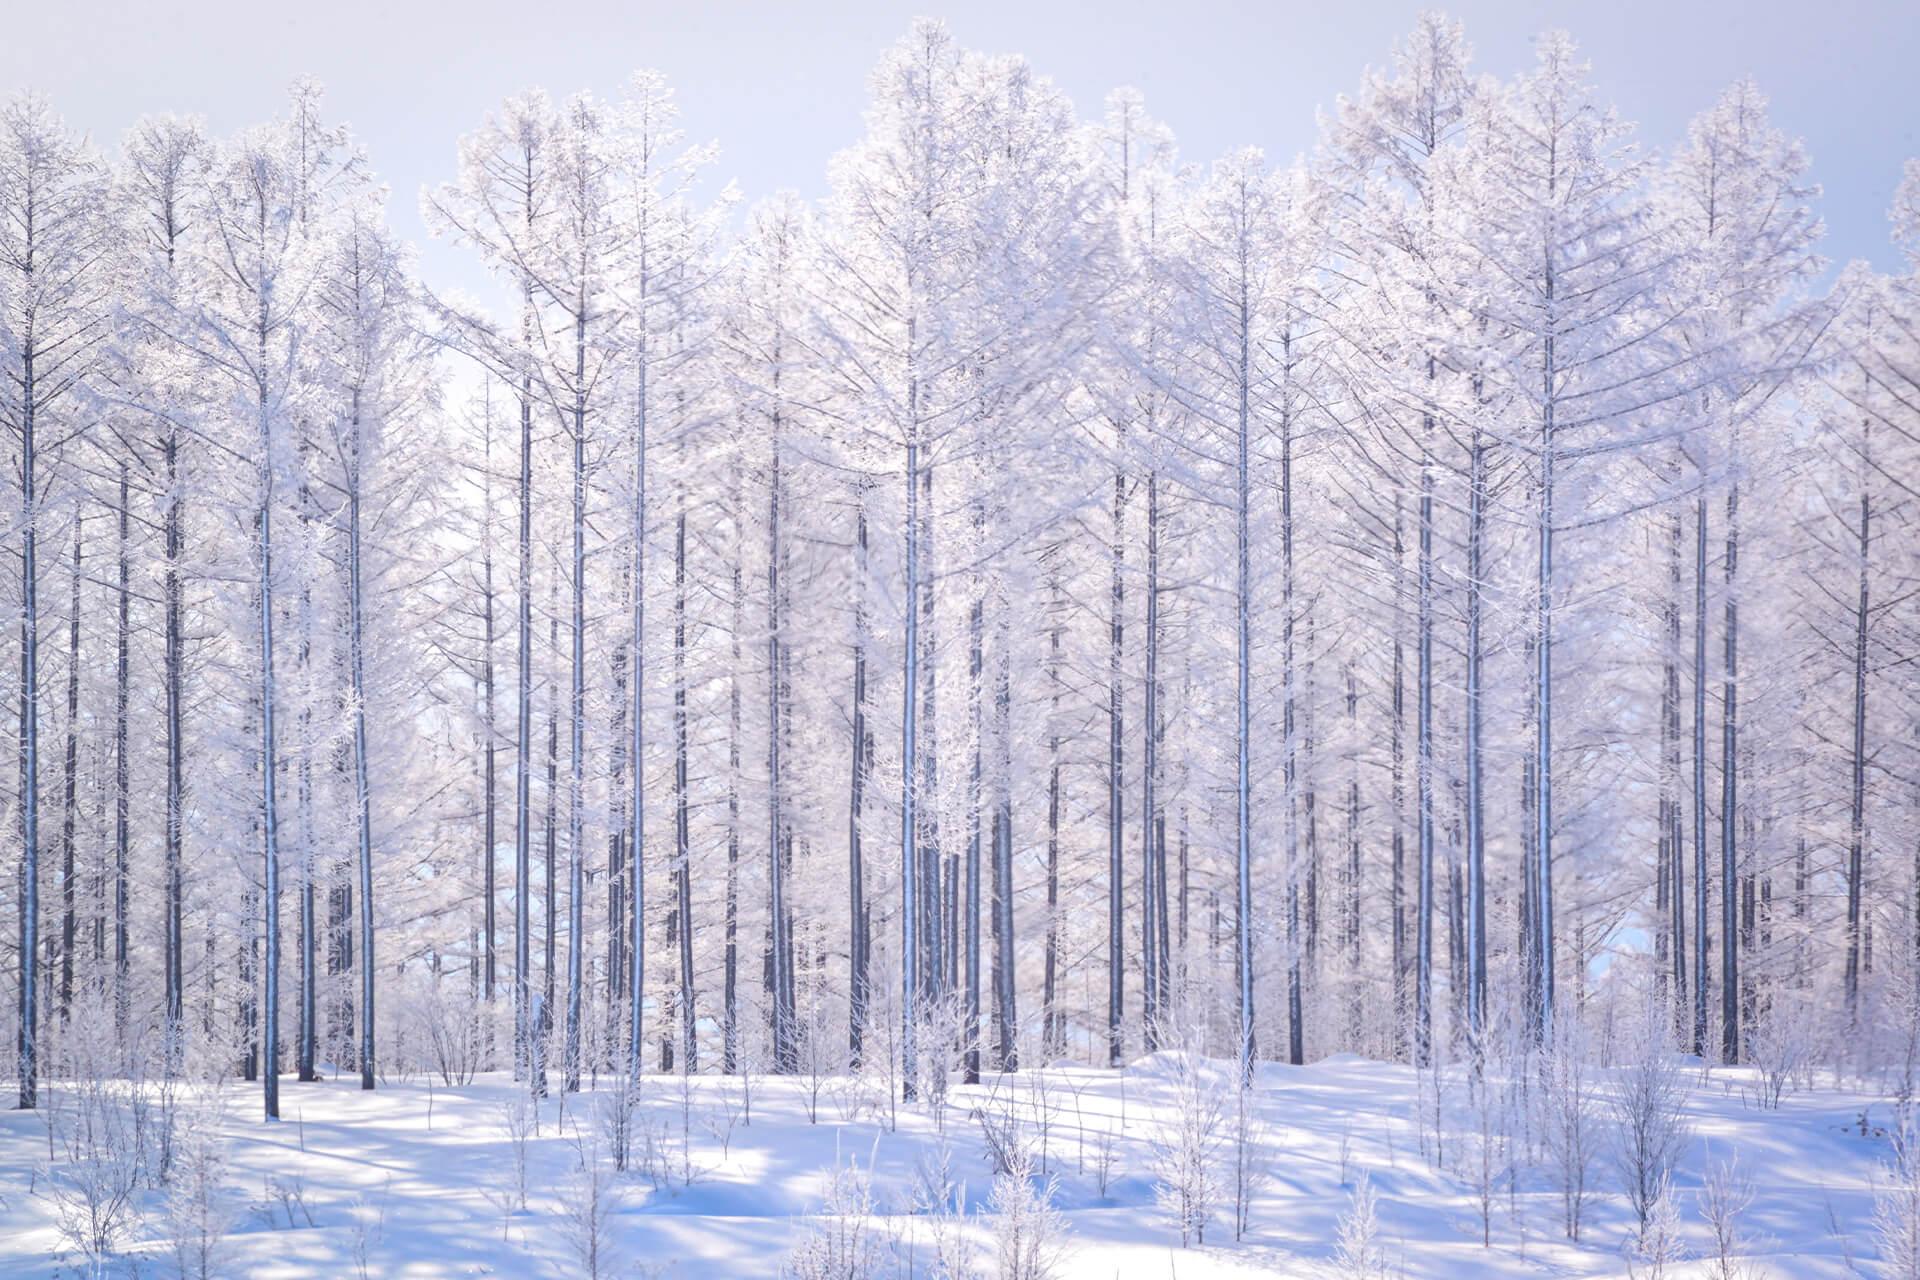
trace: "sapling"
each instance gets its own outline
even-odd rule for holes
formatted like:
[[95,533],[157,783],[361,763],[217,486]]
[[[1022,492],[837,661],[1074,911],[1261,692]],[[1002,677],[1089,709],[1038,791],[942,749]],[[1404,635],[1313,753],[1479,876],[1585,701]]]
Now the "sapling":
[[1737,1154],[1723,1161],[1712,1162],[1705,1174],[1695,1199],[1701,1216],[1710,1229],[1714,1250],[1708,1271],[1711,1280],[1747,1280],[1753,1270],[1741,1257],[1749,1251],[1743,1228],[1743,1216],[1755,1198],[1753,1181],[1739,1165]]
[[874,1231],[874,1207],[870,1172],[863,1170],[855,1159],[835,1165],[830,1173],[824,1202],[805,1230],[801,1232],[784,1261],[781,1273],[790,1280],[873,1280],[881,1274],[886,1254]]
[[1384,1280],[1387,1273],[1385,1250],[1380,1238],[1377,1210],[1377,1197],[1367,1174],[1363,1172],[1357,1177],[1350,1194],[1349,1207],[1341,1217],[1335,1241],[1334,1265],[1340,1280]]
[[1547,1158],[1547,1171],[1561,1196],[1563,1229],[1568,1239],[1579,1240],[1588,1182],[1599,1144],[1600,1130],[1597,1098],[1591,1077],[1592,1067],[1576,1020],[1566,1019],[1556,1024],[1554,1037],[1541,1062],[1541,1088],[1538,1094],[1541,1135]]
[[371,1202],[363,1195],[356,1197],[352,1209],[353,1228],[352,1235],[352,1252],[359,1280],[369,1280],[371,1254],[379,1245],[383,1237],[391,1191],[391,1175],[389,1175],[377,1199]]
[[1005,1172],[1027,1156],[1029,1143],[1014,1105],[1013,1093],[996,1081],[988,1097],[972,1111],[979,1127],[990,1166],[995,1176]]
[[225,1238],[234,1218],[225,1183],[227,1168],[224,1103],[219,1075],[195,1079],[183,1094],[184,1120],[174,1138],[164,1204],[166,1226],[173,1243],[174,1262],[183,1280],[209,1280],[223,1271]]
[[994,1215],[996,1280],[1054,1280],[1065,1257],[1067,1230],[1065,1220],[1053,1203],[1057,1180],[1035,1175],[1030,1154],[1022,1152],[1011,1167],[994,1179],[987,1208]]
[[1045,1069],[1027,1073],[1032,1119],[1038,1151],[1040,1172],[1050,1173],[1050,1139],[1054,1120],[1055,1106],[1050,1075]]
[[285,1219],[285,1229],[291,1230],[303,1223],[308,1227],[318,1226],[316,1214],[307,1202],[304,1179],[298,1175],[267,1175],[264,1199],[256,1208],[263,1216],[268,1226],[273,1228],[277,1223],[276,1209]]
[[1221,1141],[1225,1107],[1220,1082],[1210,1078],[1203,1058],[1190,1049],[1174,1055],[1173,1118],[1154,1141],[1155,1199],[1173,1220],[1183,1246],[1204,1242],[1204,1232],[1215,1211],[1220,1191],[1216,1162]]
[[1505,1168],[1505,1155],[1508,1142],[1500,1093],[1490,1073],[1483,1069],[1471,1073],[1467,1086],[1470,1114],[1473,1121],[1473,1141],[1467,1169],[1481,1223],[1483,1249],[1491,1246],[1491,1220],[1499,1181]]
[[737,1078],[723,1078],[719,1083],[716,1101],[708,1110],[705,1122],[706,1131],[722,1146],[722,1160],[730,1158],[730,1148],[735,1129],[743,1120],[742,1091],[737,1088]]
[[1116,1139],[1112,1120],[1103,1120],[1093,1139],[1092,1167],[1098,1192],[1103,1199],[1107,1196],[1117,1161]]
[[[1875,1192],[1873,1230],[1879,1249],[1883,1272],[1888,1280],[1920,1280],[1920,1137],[1910,1120],[1903,1120],[1891,1136],[1892,1150]],[[1844,1241],[1829,1200],[1828,1211],[1832,1233]]]
[[1682,1242],[1680,1217],[1672,1194],[1669,1176],[1663,1172],[1652,1186],[1643,1220],[1636,1235],[1628,1242],[1627,1261],[1631,1280],[1663,1280],[1669,1270],[1684,1260],[1687,1255]]
[[973,1280],[975,1272],[972,1246],[965,1232],[967,1209],[964,1183],[956,1176],[952,1146],[942,1136],[931,1153],[923,1153],[915,1162],[911,1207],[915,1218],[925,1225],[931,1239],[934,1256],[934,1274],[942,1280]]
[[562,1232],[580,1274],[589,1280],[619,1274],[620,1262],[610,1222],[624,1197],[622,1186],[595,1129],[588,1125],[584,1130],[576,1129],[573,1143],[577,1161],[566,1195],[562,1198],[560,1219]]
[[528,1173],[528,1147],[536,1125],[536,1104],[526,1093],[516,1091],[499,1109],[503,1126],[508,1137],[512,1176],[511,1206],[513,1210],[524,1211],[527,1207]]
[[1652,1009],[1643,1017],[1616,1078],[1611,1107],[1614,1124],[1613,1156],[1617,1174],[1635,1216],[1637,1230],[1645,1235],[1660,1195],[1665,1194],[1673,1170],[1686,1143],[1688,1131],[1683,1114],[1688,1091],[1683,1067],[1666,1049],[1663,1017]]
[[1801,1001],[1789,999],[1784,992],[1766,1004],[1765,1012],[1748,1023],[1744,1033],[1743,1058],[1754,1068],[1757,1080],[1753,1095],[1763,1109],[1776,1110],[1793,1087],[1811,1056],[1806,1028],[1811,1020],[1810,1013]]
[[144,1073],[138,1056],[122,1053],[115,1042],[110,1004],[91,990],[74,1004],[59,1045],[59,1067],[70,1082],[64,1093],[54,1093],[50,1072],[42,1107],[50,1144],[47,1176],[61,1236],[84,1256],[91,1270],[103,1272],[138,1223],[138,1194],[147,1162],[145,1147],[151,1129],[143,1120],[146,1106]]
[[678,1147],[681,1160],[679,1179],[682,1186],[691,1186],[694,1180],[692,1119],[693,1109],[693,1075],[682,1058],[682,1069],[678,1074],[679,1124]]
[[1269,1137],[1255,1110],[1255,1092],[1250,1084],[1242,1082],[1235,1090],[1234,1119],[1232,1135],[1234,1174],[1234,1239],[1243,1240],[1250,1229],[1252,1202],[1269,1177]]
[[638,1077],[622,1074],[613,1078],[610,1088],[596,1093],[594,1119],[601,1132],[601,1139],[613,1162],[616,1171],[625,1171],[628,1165],[632,1144],[634,1116],[638,1103]]

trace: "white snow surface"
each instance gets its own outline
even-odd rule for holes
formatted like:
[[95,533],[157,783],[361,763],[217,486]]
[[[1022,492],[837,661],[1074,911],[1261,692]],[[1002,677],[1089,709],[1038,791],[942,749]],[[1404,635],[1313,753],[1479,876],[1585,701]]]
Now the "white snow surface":
[[[885,1276],[934,1276],[928,1219],[912,1211],[918,1168],[946,1142],[970,1210],[963,1231],[975,1242],[979,1276],[994,1276],[991,1180],[978,1114],[1017,1118],[1069,1230],[1057,1276],[1208,1280],[1216,1276],[1334,1277],[1338,1226],[1364,1173],[1376,1193],[1387,1275],[1408,1277],[1641,1276],[1629,1272],[1631,1217],[1603,1134],[1578,1244],[1560,1231],[1560,1194],[1539,1164],[1499,1182],[1488,1248],[1470,1171],[1475,1142],[1462,1076],[1452,1076],[1441,1092],[1450,1117],[1439,1166],[1423,1151],[1419,1115],[1435,1105],[1412,1069],[1343,1055],[1303,1068],[1263,1065],[1255,1093],[1266,1176],[1251,1209],[1251,1229],[1235,1243],[1232,1230],[1230,1133],[1222,1133],[1219,1176],[1224,1187],[1204,1243],[1186,1247],[1155,1196],[1156,1144],[1166,1140],[1178,1055],[1150,1055],[1120,1072],[1063,1063],[952,1088],[939,1112],[898,1104],[890,1122],[884,1082],[753,1076],[746,1107],[738,1077],[646,1076],[640,1129],[652,1129],[660,1156],[655,1179],[637,1169],[621,1174],[610,1223],[616,1261],[602,1275],[772,1278],[819,1213],[829,1171],[851,1160],[872,1171],[875,1235],[885,1243]],[[229,1084],[224,1274],[267,1277],[567,1276],[587,1274],[570,1245],[563,1215],[579,1183],[578,1140],[610,1083],[540,1104],[540,1133],[530,1140],[527,1209],[505,1212],[498,1197],[513,1184],[508,1102],[523,1092],[505,1072],[457,1088],[418,1078],[360,1091],[357,1076],[283,1085],[283,1121],[259,1121],[258,1085]],[[1787,1095],[1778,1110],[1762,1109],[1750,1071],[1689,1065],[1686,1153],[1672,1183],[1688,1261],[1664,1273],[1674,1279],[1713,1275],[1698,1192],[1709,1165],[1737,1155],[1755,1200],[1741,1218],[1745,1275],[1815,1280],[1875,1274],[1874,1187],[1885,1180],[1892,1109],[1886,1097],[1830,1085]],[[48,1132],[39,1114],[0,1113],[0,1277],[49,1277],[87,1273],[61,1237],[48,1193]],[[159,1192],[143,1192],[140,1221],[109,1275],[175,1275]],[[295,1179],[304,1208],[291,1227],[267,1187]],[[1111,1145],[1104,1194],[1101,1150]]]

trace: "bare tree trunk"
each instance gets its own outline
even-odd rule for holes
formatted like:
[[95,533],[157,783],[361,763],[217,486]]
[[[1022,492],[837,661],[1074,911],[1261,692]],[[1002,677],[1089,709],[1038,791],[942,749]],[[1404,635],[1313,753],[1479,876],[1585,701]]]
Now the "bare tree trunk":
[[[164,663],[166,756],[164,858],[165,891],[164,922],[165,1009],[170,1039],[176,1047],[184,1022],[183,906],[184,754],[183,726],[184,636],[182,577],[182,515],[184,500],[179,472],[179,428],[169,420],[162,441],[166,489],[163,528],[164,556],[163,586],[165,621]],[[170,1065],[178,1055],[170,1051]]]
[[[1416,710],[1417,881],[1414,1037],[1415,1065],[1424,1066],[1431,1060],[1434,879],[1433,710],[1433,512],[1434,482],[1431,452],[1433,421],[1430,413],[1424,415],[1420,448],[1420,485],[1417,540]],[[1428,377],[1432,378],[1434,361],[1428,357]]]
[[83,572],[82,553],[84,518],[76,512],[70,580],[71,591],[68,624],[68,648],[61,840],[61,877],[62,927],[59,954],[58,1018],[63,1027],[71,1016],[73,990],[73,956],[77,935],[77,886],[75,862],[77,811],[81,585]]
[[564,1088],[569,1092],[578,1091],[581,1075],[581,1024],[584,977],[584,803],[585,732],[586,420],[586,377],[585,356],[588,332],[587,301],[583,290],[574,303],[575,331],[574,396],[572,415],[573,466],[570,696],[569,701],[568,852],[569,863],[568,984],[564,1034]]
[[1159,635],[1159,504],[1157,468],[1150,468],[1147,477],[1147,556],[1145,594],[1144,720],[1142,774],[1142,961],[1143,1029],[1148,1052],[1159,1049],[1164,981],[1159,969],[1161,937],[1164,933],[1165,875],[1156,833],[1159,817],[1156,793],[1160,723],[1158,663]]
[[492,421],[490,400],[484,422],[482,541],[483,581],[483,639],[482,676],[484,752],[483,801],[483,949],[482,996],[489,1006],[494,1002],[497,977],[497,730],[496,725],[495,612],[491,451]]
[[1349,737],[1348,776],[1346,811],[1346,841],[1347,863],[1344,890],[1344,947],[1348,989],[1347,1047],[1350,1052],[1365,1052],[1361,1045],[1364,1016],[1364,989],[1360,980],[1362,947],[1361,916],[1362,876],[1361,803],[1359,774],[1358,687],[1353,663],[1349,661],[1345,666],[1346,710]]
[[1738,480],[1730,484],[1727,499],[1728,530],[1725,545],[1724,660],[1723,682],[1721,848],[1722,902],[1722,1061],[1731,1066],[1739,1061],[1740,1028],[1736,824],[1738,817],[1738,671],[1737,664],[1738,608],[1736,584],[1739,531],[1738,518]]
[[[614,642],[610,665],[613,719],[609,750],[607,902],[606,929],[606,1048],[602,1055],[610,1065],[619,1039],[621,1001],[628,973],[625,954],[626,936],[627,869],[626,840],[629,829],[625,808],[630,801],[626,778],[630,702],[628,682],[629,640],[623,637]],[[632,585],[623,575],[622,593],[629,605]]]
[[1401,496],[1394,494],[1393,541],[1393,608],[1391,654],[1391,680],[1390,755],[1392,820],[1390,883],[1394,1041],[1397,1053],[1404,1057],[1408,1054],[1408,950],[1406,945],[1405,860],[1406,800],[1405,771],[1405,660],[1403,639],[1404,565],[1404,523]]
[[[267,386],[262,380],[258,392],[259,504],[256,523],[258,537],[260,772],[262,783],[261,832],[263,842],[265,939],[263,1058],[262,1070],[264,1113],[267,1120],[279,1119],[278,1075],[279,1069],[279,969],[280,951],[278,819],[276,786],[275,687],[273,655],[272,510],[273,488],[273,439]],[[268,367],[266,303],[263,298],[257,332],[257,366],[263,378]],[[266,206],[260,208],[261,234],[265,238]]]
[[1693,735],[1693,817],[1695,856],[1695,930],[1694,1007],[1692,1049],[1696,1055],[1704,1055],[1707,1026],[1709,941],[1708,936],[1708,887],[1706,841],[1706,639],[1707,507],[1704,491],[1696,501],[1696,534],[1694,586]]
[[1870,591],[1868,578],[1872,506],[1866,479],[1872,463],[1863,422],[1861,451],[1862,459],[1857,552],[1858,591],[1854,622],[1852,721],[1846,921],[1845,997],[1850,1025],[1858,1025],[1860,984],[1863,954],[1862,908],[1865,817],[1867,689]]
[[1686,944],[1686,901],[1683,818],[1680,794],[1680,676],[1683,519],[1677,509],[1669,522],[1669,592],[1663,607],[1663,633],[1666,644],[1662,714],[1662,841],[1668,915],[1668,951],[1676,1036],[1683,1035],[1688,986]]
[[[296,1076],[302,1083],[318,1080],[315,1070],[316,1048],[316,941],[314,887],[316,861],[311,760],[311,708],[317,683],[313,672],[311,583],[303,580],[300,593],[298,663],[302,686],[298,733],[300,748],[294,764],[297,782],[296,806],[300,851],[299,922],[300,998],[296,1055]],[[299,515],[303,548],[313,547],[311,527],[312,495],[304,478],[299,491]],[[302,439],[303,477],[309,442]]]
[[[979,1082],[981,1025],[980,938],[983,755],[985,737],[983,695],[985,584],[976,572],[975,595],[969,610],[968,704],[971,755],[967,792],[967,838],[965,868],[964,946],[965,956],[965,1021],[962,1033],[963,1077],[965,1084]],[[977,495],[972,502],[976,557],[984,556],[985,532],[985,507]],[[995,857],[998,852],[997,824],[993,833]]]
[[870,751],[866,704],[868,538],[865,487],[861,486],[857,495],[854,593],[851,753],[848,830],[849,894],[848,918],[850,967],[849,1002],[849,1059],[852,1066],[861,1066],[869,993],[869,939],[866,927],[865,880],[862,856],[862,824]]
[[946,942],[943,929],[947,903],[943,888],[943,866],[939,806],[938,654],[935,557],[936,553],[933,464],[929,463],[920,470],[920,553],[925,563],[918,582],[921,652],[917,664],[922,706],[920,732],[925,741],[918,754],[922,800],[916,811],[920,821],[922,906],[921,999],[929,1004],[944,993]]
[[[1295,599],[1294,526],[1292,510],[1292,423],[1290,406],[1282,405],[1280,425],[1281,453],[1280,497],[1281,501],[1282,580],[1281,585],[1284,784],[1283,821],[1285,834],[1288,974],[1288,1062],[1295,1066],[1304,1064],[1302,952],[1300,933],[1300,867],[1296,799],[1300,788],[1296,736],[1297,706],[1294,627]],[[1291,334],[1284,341],[1284,366],[1291,378]]]
[[675,535],[674,662],[675,804],[675,878],[677,909],[677,934],[680,976],[677,1009],[682,1037],[683,1070],[691,1075],[698,1070],[693,958],[690,871],[689,739],[685,658],[686,646],[686,527],[685,490],[680,491]]
[[1244,245],[1237,299],[1236,548],[1236,816],[1235,967],[1238,1002],[1237,1058],[1240,1089],[1251,1088],[1256,1049],[1252,932],[1251,763],[1251,612],[1250,440],[1251,314]]
[[353,761],[360,906],[361,1040],[360,1049],[361,1089],[375,1088],[376,1030],[373,870],[373,846],[371,828],[371,776],[366,725],[365,624],[360,437],[362,428],[359,401],[355,394],[347,464],[349,663],[353,704]]
[[118,462],[116,659],[115,680],[114,813],[113,897],[114,909],[114,1003],[117,1040],[124,1045],[130,1009],[129,896],[130,788],[129,765],[130,642],[129,480],[127,460],[123,455]]
[[[517,561],[515,820],[515,989],[514,993],[515,1079],[525,1078],[530,1070],[532,974],[531,938],[532,738],[533,701],[532,680],[532,463],[533,441],[531,372],[525,372],[519,387],[520,426]],[[523,288],[522,357],[531,361],[532,288],[529,281]],[[528,157],[526,220],[530,235],[532,227],[531,161]]]
[[1477,1062],[1486,1028],[1487,972],[1485,931],[1486,895],[1484,856],[1482,733],[1482,643],[1483,571],[1487,475],[1486,443],[1477,428],[1472,437],[1469,467],[1469,507],[1466,586],[1465,813],[1466,873],[1467,1023]]
[[1124,743],[1123,730],[1124,708],[1121,674],[1124,645],[1124,543],[1127,490],[1125,469],[1115,469],[1111,521],[1108,671],[1108,1013],[1107,1024],[1109,1065],[1118,1067],[1123,1059],[1124,980],[1123,947],[1124,917],[1123,889],[1124,881]]
[[646,898],[644,874],[645,836],[645,639],[647,446],[648,368],[644,327],[640,349],[634,423],[635,468],[631,536],[632,669],[629,714],[629,757],[632,774],[627,816],[630,826],[627,836],[630,935],[627,941],[628,1036],[626,1070],[629,1081],[637,1081],[641,1073],[645,992]]
[[[544,868],[543,891],[544,919],[543,944],[543,986],[538,1033],[543,1034],[551,1026],[557,990],[558,895],[557,873],[559,769],[559,693],[553,676],[548,674],[548,729],[546,755],[546,784],[544,808]],[[558,573],[549,584],[549,655],[557,655],[559,631]]]
[[1014,934],[1012,849],[1013,845],[1012,782],[1011,621],[1004,576],[997,581],[995,604],[997,616],[994,736],[1000,753],[993,780],[995,796],[992,841],[991,929],[994,952],[993,977],[996,1069],[1002,1072],[1017,1070],[1017,1024]]
[[21,401],[19,468],[21,491],[21,645],[19,757],[20,765],[19,802],[22,840],[18,959],[20,974],[17,1054],[19,1080],[18,1105],[22,1110],[36,1108],[40,1061],[39,958],[40,954],[39,859],[39,715],[37,519],[38,513],[36,415],[39,393],[36,388],[36,351],[30,341],[21,350]]
[[784,551],[781,540],[782,462],[781,421],[776,409],[771,426],[767,531],[768,777],[768,827],[769,943],[773,968],[772,1026],[775,1070],[787,1074],[798,1068],[798,1049],[795,1027],[794,955],[788,916],[785,842],[789,837],[783,806],[783,692],[784,658],[781,573]]
[[[901,907],[902,1023],[901,1062],[903,1099],[911,1101],[917,1096],[917,1055],[916,1036],[920,999],[918,916],[918,817],[915,800],[918,741],[916,716],[919,686],[918,596],[920,591],[919,440],[917,383],[910,375],[908,401],[910,418],[905,451],[905,496],[903,529],[905,570],[902,702],[901,798]],[[909,322],[909,344],[914,327]]]
[[[1555,492],[1555,453],[1556,363],[1555,338],[1551,332],[1544,339],[1542,376],[1543,406],[1538,521],[1538,619],[1535,764],[1537,790],[1535,851],[1537,875],[1534,898],[1539,956],[1539,1008],[1535,1031],[1538,1044],[1551,1044],[1554,1017],[1555,957],[1552,862],[1553,819],[1552,684]],[[1555,291],[1552,256],[1547,261],[1545,293],[1550,306]]]
[[727,858],[723,926],[723,989],[722,1036],[723,1071],[732,1075],[739,1067],[738,984],[739,865],[741,844],[739,795],[741,770],[742,706],[742,636],[744,629],[744,548],[745,500],[740,472],[737,466],[733,477],[735,521],[734,553],[731,574],[730,677],[729,681],[728,798]]
[[1064,1050],[1064,1016],[1058,1001],[1060,955],[1059,872],[1062,764],[1060,751],[1059,710],[1062,691],[1062,619],[1064,608],[1057,569],[1049,569],[1050,605],[1049,651],[1047,677],[1049,688],[1048,744],[1049,760],[1046,896],[1046,928],[1043,965],[1043,1057],[1052,1057]]

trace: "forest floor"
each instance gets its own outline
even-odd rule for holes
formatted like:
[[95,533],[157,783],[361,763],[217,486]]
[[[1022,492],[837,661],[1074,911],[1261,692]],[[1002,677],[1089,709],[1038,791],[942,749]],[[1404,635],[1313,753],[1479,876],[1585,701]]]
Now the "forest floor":
[[[1336,1242],[1363,1175],[1377,1196],[1381,1274],[1395,1276],[1628,1276],[1633,1216],[1618,1188],[1606,1101],[1598,1104],[1595,1152],[1580,1243],[1563,1238],[1561,1193],[1539,1163],[1509,1178],[1515,1146],[1490,1138],[1461,1076],[1442,1087],[1443,1164],[1432,1160],[1434,1097],[1409,1068],[1341,1056],[1304,1068],[1262,1067],[1254,1097],[1258,1183],[1243,1240],[1233,1240],[1234,1109],[1221,1067],[1158,1053],[1117,1072],[1063,1064],[950,1089],[942,1108],[888,1106],[886,1080],[647,1076],[632,1129],[633,1168],[603,1177],[602,1276],[777,1277],[795,1245],[817,1230],[834,1168],[870,1170],[865,1237],[885,1276],[938,1275],[937,1254],[969,1253],[980,1277],[998,1276],[989,1139],[1012,1128],[1059,1215],[1058,1277],[1336,1277]],[[596,1187],[581,1172],[581,1149],[605,1148],[599,1091],[540,1104],[537,1132],[515,1144],[509,1118],[522,1091],[503,1073],[450,1089],[419,1076],[363,1093],[354,1077],[282,1085],[282,1123],[260,1123],[258,1085],[226,1084],[218,1126],[225,1132],[217,1274],[270,1277],[582,1276],[580,1206]],[[1703,1260],[1715,1252],[1700,1206],[1707,1170],[1734,1156],[1753,1198],[1738,1220],[1746,1275],[1804,1280],[1875,1275],[1874,1190],[1886,1182],[1888,1100],[1823,1084],[1762,1110],[1753,1074],[1685,1064],[1687,1138],[1671,1184],[1681,1246],[1692,1262],[1666,1270],[1668,1277],[1721,1275]],[[45,1120],[33,1113],[0,1113],[0,1276],[87,1275],[83,1260],[61,1237]],[[1156,1187],[1164,1178],[1184,1110],[1202,1121],[1186,1127],[1218,1186],[1204,1242],[1185,1247]],[[104,1274],[175,1275],[169,1240],[179,1214],[158,1191],[137,1193],[119,1259]],[[944,1187],[962,1213],[915,1212]],[[524,1149],[526,1206],[518,1206],[515,1147]],[[1491,1245],[1481,1245],[1485,1199]]]

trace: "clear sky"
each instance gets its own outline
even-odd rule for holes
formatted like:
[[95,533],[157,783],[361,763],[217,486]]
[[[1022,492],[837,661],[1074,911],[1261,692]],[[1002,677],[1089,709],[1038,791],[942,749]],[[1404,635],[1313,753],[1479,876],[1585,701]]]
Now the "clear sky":
[[[507,93],[538,85],[558,96],[583,88],[611,96],[635,67],[658,67],[677,89],[690,138],[721,143],[720,171],[753,199],[783,188],[820,195],[829,156],[859,136],[868,69],[917,13],[944,17],[966,47],[1023,54],[1091,116],[1110,87],[1132,84],[1177,134],[1184,158],[1203,161],[1250,142],[1285,161],[1314,143],[1317,111],[1358,85],[1363,67],[1382,64],[1420,6],[1391,0],[1120,0],[1071,4],[1032,0],[969,0],[965,3],[740,3],[733,0],[349,0],[294,6],[259,0],[73,0],[35,4],[13,3],[0,46],[0,92],[31,86],[48,93],[70,122],[109,146],[145,112],[199,113],[220,133],[280,111],[289,80],[310,72],[327,85],[329,114],[352,125],[393,194],[393,224],[422,247],[422,273],[437,287],[482,287],[472,254],[427,240],[417,211],[420,187],[452,176],[455,141]],[[1828,257],[1895,265],[1885,213],[1904,158],[1920,154],[1920,0],[1751,0],[1468,0],[1443,7],[1463,21],[1481,68],[1505,75],[1528,65],[1530,36],[1553,26],[1571,30],[1587,52],[1602,92],[1639,126],[1643,146],[1666,147],[1729,80],[1751,72],[1771,98],[1777,124],[1805,140],[1824,194]]]

